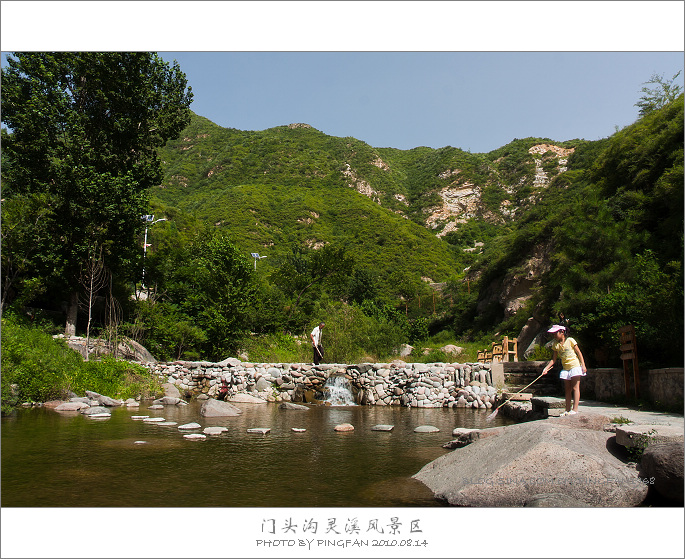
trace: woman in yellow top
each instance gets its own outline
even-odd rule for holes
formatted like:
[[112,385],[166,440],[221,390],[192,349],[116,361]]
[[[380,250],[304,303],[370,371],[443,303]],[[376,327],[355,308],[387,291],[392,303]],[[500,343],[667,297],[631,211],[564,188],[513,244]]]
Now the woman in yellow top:
[[[557,358],[561,358],[562,364],[562,370],[559,377],[564,380],[565,385],[566,411],[561,415],[572,415],[578,413],[578,408],[580,396],[580,381],[581,377],[586,375],[587,371],[583,356],[577,343],[573,337],[566,337],[566,330],[564,326],[554,325],[547,331],[553,335],[555,342],[551,345],[554,352],[552,358],[543,370],[542,375],[546,374],[553,366]],[[573,399],[573,408],[571,408],[571,402]]]

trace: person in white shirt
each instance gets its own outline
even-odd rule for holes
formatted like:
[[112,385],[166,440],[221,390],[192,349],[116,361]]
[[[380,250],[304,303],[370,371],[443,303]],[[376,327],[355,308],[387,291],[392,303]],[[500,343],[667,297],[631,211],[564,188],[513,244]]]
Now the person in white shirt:
[[318,365],[323,358],[323,348],[321,344],[321,339],[322,331],[326,323],[321,322],[318,326],[313,329],[310,335],[312,341],[313,353],[313,359],[314,365]]

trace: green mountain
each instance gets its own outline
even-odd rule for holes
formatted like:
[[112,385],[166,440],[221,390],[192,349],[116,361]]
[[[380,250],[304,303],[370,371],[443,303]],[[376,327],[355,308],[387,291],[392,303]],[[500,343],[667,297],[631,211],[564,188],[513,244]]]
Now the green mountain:
[[[446,327],[461,335],[498,331],[517,336],[528,321],[528,338],[562,311],[587,336],[588,347],[609,346],[617,323],[635,322],[643,335],[653,337],[652,354],[672,342],[682,349],[682,316],[671,316],[669,343],[656,343],[656,332],[664,322],[663,303],[682,310],[683,205],[683,95],[604,140],[556,142],[545,138],[518,139],[487,154],[472,154],[454,147],[405,149],[375,148],[354,138],[331,137],[303,123],[258,131],[242,131],[218,126],[196,114],[181,136],[161,150],[164,169],[164,183],[152,190],[152,209],[173,221],[164,227],[183,229],[199,222],[227,232],[245,256],[254,251],[269,257],[259,263],[259,268],[273,274],[296,248],[315,250],[327,245],[342,247],[353,257],[355,267],[373,275],[385,296],[406,302],[425,301],[429,284],[440,284],[451,305],[432,317],[432,332]],[[654,280],[658,286],[648,284],[654,268],[662,275]],[[660,292],[664,302],[649,299]],[[643,303],[627,303],[617,295]]]
[[[176,208],[227,231],[244,251],[268,255],[270,267],[294,247],[317,248],[329,243],[345,245],[354,256],[358,265],[378,271],[382,283],[398,273],[432,282],[444,282],[474,260],[462,251],[480,238],[455,234],[469,220],[504,227],[530,199],[541,170],[551,177],[559,173],[567,150],[562,145],[541,139],[518,140],[490,154],[472,154],[450,147],[437,150],[423,147],[410,150],[376,149],[356,139],[331,137],[305,124],[292,124],[254,133],[221,127],[196,114],[179,139],[171,142],[161,152],[165,172],[163,185],[153,190],[153,207],[164,213]],[[555,151],[528,152],[535,145],[551,145]]]

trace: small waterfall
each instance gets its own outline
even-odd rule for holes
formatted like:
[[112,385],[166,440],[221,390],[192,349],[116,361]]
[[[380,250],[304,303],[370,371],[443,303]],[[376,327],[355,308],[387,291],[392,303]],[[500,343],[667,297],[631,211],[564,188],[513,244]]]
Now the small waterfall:
[[335,406],[351,406],[356,405],[349,380],[343,375],[336,375],[328,378],[324,386],[323,391],[326,396],[325,401],[328,405]]

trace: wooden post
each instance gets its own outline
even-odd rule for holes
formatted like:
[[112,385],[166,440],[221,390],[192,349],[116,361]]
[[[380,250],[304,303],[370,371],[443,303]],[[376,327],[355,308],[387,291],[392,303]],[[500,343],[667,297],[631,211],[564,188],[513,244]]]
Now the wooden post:
[[497,342],[492,342],[492,351],[491,353],[493,361],[502,362],[504,358],[504,348],[502,344],[497,344]]
[[626,396],[629,396],[630,380],[628,360],[632,361],[634,385],[634,394],[637,399],[639,392],[639,371],[637,354],[635,330],[633,325],[627,325],[619,328],[621,357],[623,362],[625,390]]
[[[517,338],[509,339],[506,335],[503,339],[503,361],[508,362],[510,361],[510,356],[512,361],[518,361],[517,352]],[[509,348],[513,343],[513,350]]]

